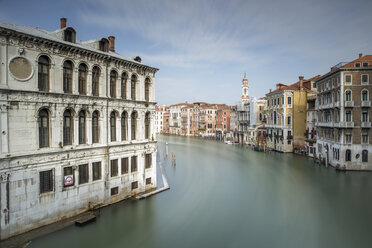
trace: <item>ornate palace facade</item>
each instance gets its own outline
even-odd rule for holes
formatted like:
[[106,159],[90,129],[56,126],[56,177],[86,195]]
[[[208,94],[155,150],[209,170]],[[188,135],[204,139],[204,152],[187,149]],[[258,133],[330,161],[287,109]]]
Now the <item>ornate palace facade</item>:
[[1,131],[0,146],[0,208],[1,212],[0,237],[2,239],[78,214],[92,208],[107,205],[156,187],[156,150],[154,137],[153,118],[155,110],[155,74],[158,69],[141,64],[141,57],[127,58],[115,52],[114,36],[85,42],[77,41],[75,28],[66,27],[66,18],[61,18],[60,29],[51,32],[32,27],[14,25],[0,23],[0,127]]

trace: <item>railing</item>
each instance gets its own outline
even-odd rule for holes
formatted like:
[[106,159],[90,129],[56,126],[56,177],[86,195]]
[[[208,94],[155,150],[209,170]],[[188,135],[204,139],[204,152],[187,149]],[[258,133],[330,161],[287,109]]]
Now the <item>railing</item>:
[[325,109],[332,108],[334,107],[334,103],[329,103],[327,104],[318,105],[320,106],[317,108],[321,109]]
[[344,103],[346,104],[343,106],[348,107],[354,107],[354,101],[345,101]]
[[371,107],[371,101],[362,101],[361,104],[362,107]]
[[336,123],[332,122],[317,122],[316,125],[317,126],[332,127],[336,125]]
[[371,128],[371,122],[361,122],[361,127],[364,128]]
[[334,124],[335,127],[346,128],[354,127],[354,122],[339,122]]

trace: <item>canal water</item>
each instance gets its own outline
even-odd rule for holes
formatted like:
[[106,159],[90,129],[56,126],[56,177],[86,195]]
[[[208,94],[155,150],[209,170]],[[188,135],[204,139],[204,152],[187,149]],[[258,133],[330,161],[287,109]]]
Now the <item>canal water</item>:
[[[210,140],[160,135],[158,145],[159,154],[162,161],[165,151],[166,141],[168,145],[168,157],[164,159],[163,163],[171,189],[159,194],[143,200],[127,200],[103,209],[96,222],[81,228],[73,226],[32,241],[29,247],[41,248],[91,247],[255,247],[372,247],[372,173],[364,172],[341,172],[315,164],[313,160],[296,155],[271,152],[265,153],[252,151],[245,147],[225,144]],[[176,167],[171,164],[172,152],[176,158]]]

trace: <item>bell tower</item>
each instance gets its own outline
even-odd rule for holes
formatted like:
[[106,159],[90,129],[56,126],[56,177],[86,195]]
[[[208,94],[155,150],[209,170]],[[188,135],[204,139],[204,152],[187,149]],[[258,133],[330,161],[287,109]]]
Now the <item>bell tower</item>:
[[249,88],[248,84],[248,80],[246,76],[246,73],[244,73],[244,77],[242,81],[242,96],[241,98],[242,102],[247,102],[249,99],[249,95],[248,88]]

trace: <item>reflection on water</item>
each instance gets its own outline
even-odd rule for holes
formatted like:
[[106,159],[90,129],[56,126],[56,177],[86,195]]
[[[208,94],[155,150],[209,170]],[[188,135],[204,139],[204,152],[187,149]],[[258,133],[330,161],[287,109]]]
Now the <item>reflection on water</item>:
[[[168,155],[164,163],[171,189],[147,199],[139,201],[125,201],[103,209],[96,223],[80,228],[73,226],[33,241],[29,247],[196,247],[372,247],[372,173],[360,172],[338,172],[331,168],[319,167],[310,159],[290,154],[253,152],[244,147],[234,146],[203,139],[168,136],[160,136],[158,147],[160,160],[164,159],[166,142],[168,142]],[[177,165],[172,167],[171,160],[172,152],[176,157]]]

